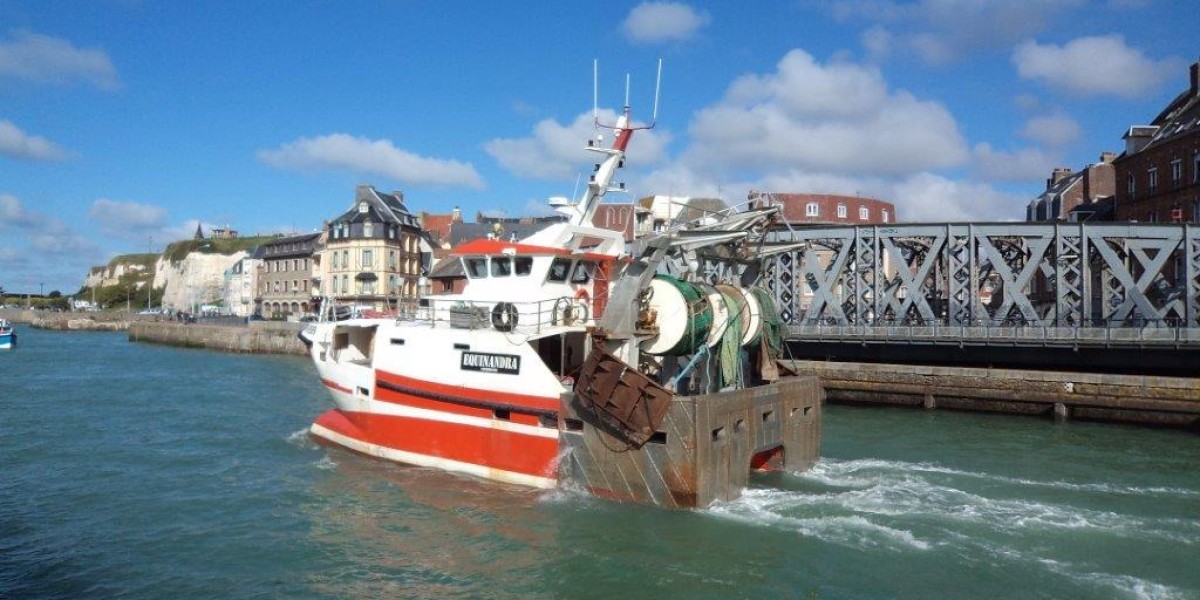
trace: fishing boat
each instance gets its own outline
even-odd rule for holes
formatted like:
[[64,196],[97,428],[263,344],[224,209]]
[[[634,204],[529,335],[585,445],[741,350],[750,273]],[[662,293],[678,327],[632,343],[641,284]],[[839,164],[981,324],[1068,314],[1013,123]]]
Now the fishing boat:
[[589,141],[585,149],[600,156],[595,171],[578,201],[554,203],[567,218],[521,240],[493,237],[465,243],[453,251],[468,279],[461,294],[422,297],[415,316],[336,319],[331,310],[301,336],[336,407],[317,417],[309,432],[316,440],[375,457],[537,488],[568,486],[605,497],[676,507],[695,507],[738,497],[752,469],[804,470],[817,460],[822,392],[815,378],[779,376],[780,327],[770,292],[756,285],[761,262],[772,250],[763,238],[778,209],[726,210],[645,235],[628,245],[623,234],[594,226],[592,218],[606,193],[622,188],[612,184],[635,132],[654,125],[634,125],[626,105],[614,124],[595,124],[615,135],[610,147]]
[[9,349],[15,346],[17,342],[17,335],[11,323],[6,319],[0,318],[0,349]]

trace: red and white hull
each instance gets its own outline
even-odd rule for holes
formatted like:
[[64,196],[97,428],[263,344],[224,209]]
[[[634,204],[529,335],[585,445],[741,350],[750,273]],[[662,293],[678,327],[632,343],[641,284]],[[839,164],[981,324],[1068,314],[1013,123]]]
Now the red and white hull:
[[[540,488],[554,487],[557,481],[559,385],[556,379],[543,380],[543,396],[496,388],[513,387],[520,382],[487,381],[511,376],[484,373],[462,383],[474,382],[475,386],[447,383],[457,371],[457,360],[448,357],[440,360],[434,347],[418,353],[422,358],[399,356],[422,346],[430,330],[412,327],[396,327],[389,323],[376,326],[378,337],[404,335],[409,345],[401,349],[378,343],[374,362],[406,367],[407,374],[400,374],[378,364],[369,366],[362,361],[321,360],[322,338],[343,325],[327,324],[329,331],[319,332],[313,351],[322,382],[334,398],[336,407],[317,418],[309,431],[315,438],[362,454],[412,465],[436,468],[514,484]],[[530,360],[523,371],[526,388],[536,391],[534,365]],[[477,347],[483,345],[477,332],[472,343]],[[442,338],[431,346],[450,347]],[[419,371],[423,378],[411,376]]]

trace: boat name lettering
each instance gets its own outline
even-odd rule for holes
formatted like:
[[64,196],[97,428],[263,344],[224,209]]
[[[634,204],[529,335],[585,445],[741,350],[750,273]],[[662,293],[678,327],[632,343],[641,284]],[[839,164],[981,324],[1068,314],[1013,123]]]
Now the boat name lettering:
[[464,351],[461,356],[461,370],[467,370],[493,372],[507,374],[519,374],[520,368],[520,356],[516,355],[485,353]]

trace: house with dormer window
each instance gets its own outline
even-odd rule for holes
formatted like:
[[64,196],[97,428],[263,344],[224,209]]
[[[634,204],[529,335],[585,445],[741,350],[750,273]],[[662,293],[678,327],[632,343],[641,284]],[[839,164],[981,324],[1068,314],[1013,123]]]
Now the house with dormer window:
[[367,306],[380,311],[391,311],[402,305],[413,303],[422,291],[422,277],[427,272],[430,246],[416,216],[405,206],[402,192],[383,193],[368,185],[357,186],[353,203],[349,209],[327,224],[324,247],[320,252],[318,285],[313,294],[330,298],[338,304]]

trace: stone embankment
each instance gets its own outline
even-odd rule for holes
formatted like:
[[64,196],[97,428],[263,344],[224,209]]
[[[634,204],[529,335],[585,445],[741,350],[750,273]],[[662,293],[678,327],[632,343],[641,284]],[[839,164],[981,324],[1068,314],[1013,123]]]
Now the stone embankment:
[[26,323],[35,328],[42,329],[66,331],[120,331],[127,330],[131,321],[156,317],[151,317],[120,312],[116,313],[98,312],[61,312],[34,310],[9,310],[0,311],[0,317],[5,318],[15,323]]
[[200,348],[239,353],[307,355],[307,349],[296,335],[305,324],[280,322],[252,322],[248,325],[222,325],[186,324],[170,321],[135,321],[129,325],[129,340],[193,348]]
[[792,366],[800,374],[818,376],[829,403],[878,404],[1047,416],[1055,418],[1123,422],[1200,430],[1200,379],[1192,378],[1002,369],[815,361],[793,361]]

